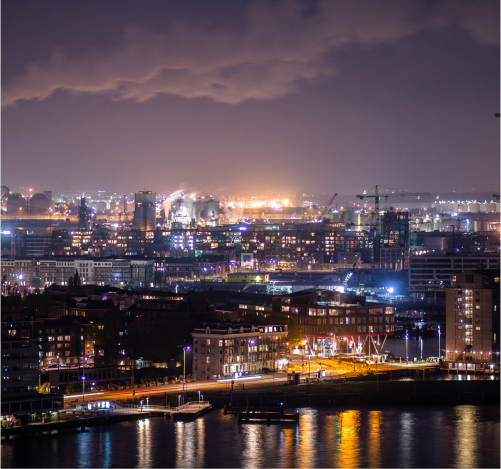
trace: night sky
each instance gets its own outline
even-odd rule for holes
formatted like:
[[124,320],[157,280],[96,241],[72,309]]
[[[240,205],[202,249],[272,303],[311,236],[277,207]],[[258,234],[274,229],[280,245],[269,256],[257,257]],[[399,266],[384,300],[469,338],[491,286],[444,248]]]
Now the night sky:
[[97,0],[75,1],[3,0],[1,4],[2,64],[2,183],[15,191],[23,185],[56,192],[152,190],[164,194],[180,189],[207,195],[266,195],[304,193],[354,194],[377,185],[412,191],[498,191],[500,170],[500,120],[494,117],[500,106],[499,0],[403,1],[378,0],[272,1],[129,1]]

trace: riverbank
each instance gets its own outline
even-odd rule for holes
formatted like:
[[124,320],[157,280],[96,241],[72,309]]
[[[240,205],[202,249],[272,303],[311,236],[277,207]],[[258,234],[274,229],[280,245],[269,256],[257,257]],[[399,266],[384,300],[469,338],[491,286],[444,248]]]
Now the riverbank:
[[211,401],[216,409],[227,405],[264,407],[262,406],[307,407],[317,407],[337,405],[347,406],[448,406],[469,404],[478,406],[495,404],[500,405],[500,382],[487,380],[477,381],[381,381],[377,377],[370,381],[337,380],[298,385],[284,385],[266,388],[211,393],[206,391],[204,398]]
[[118,423],[133,420],[145,419],[154,416],[149,412],[129,412],[125,413],[110,413],[105,416],[94,416],[88,417],[79,415],[74,418],[66,420],[53,421],[45,423],[37,423],[7,428],[2,428],[1,434],[2,442],[9,440],[12,437],[32,437],[44,435],[53,435],[62,432],[72,431],[83,432],[87,431],[88,427]]

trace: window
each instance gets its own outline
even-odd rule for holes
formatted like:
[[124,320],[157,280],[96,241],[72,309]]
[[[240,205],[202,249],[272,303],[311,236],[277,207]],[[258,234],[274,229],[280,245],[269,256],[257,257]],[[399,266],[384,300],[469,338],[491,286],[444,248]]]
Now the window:
[[62,336],[57,336],[57,341],[63,341],[64,339],[64,337]]
[[222,347],[223,345],[223,340],[219,340],[219,346]]
[[70,341],[70,336],[64,336],[64,340],[66,341]]
[[210,345],[211,344],[210,339],[207,339],[207,345]]
[[209,355],[206,359],[206,362],[209,363],[210,363],[210,359]]
[[481,330],[480,326],[477,326],[476,329],[477,331]]

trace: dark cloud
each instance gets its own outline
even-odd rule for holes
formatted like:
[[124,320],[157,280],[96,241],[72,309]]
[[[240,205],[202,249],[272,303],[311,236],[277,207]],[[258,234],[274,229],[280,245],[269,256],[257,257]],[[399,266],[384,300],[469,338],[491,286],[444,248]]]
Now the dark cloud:
[[455,24],[463,28],[478,42],[486,44],[497,44],[499,40],[499,18],[489,15],[488,9],[477,6],[486,2],[467,2],[460,0],[439,2],[432,8],[425,8],[423,3],[384,0],[380,2],[326,0],[319,2],[316,12],[310,15],[304,15],[304,4],[289,0],[278,2],[259,1],[248,7],[242,28],[233,24],[217,27],[186,21],[178,21],[164,34],[154,32],[146,27],[128,26],[121,45],[73,57],[63,48],[56,49],[45,63],[29,63],[24,73],[9,80],[2,88],[2,106],[6,107],[20,100],[44,100],[59,88],[72,93],[108,94],[112,100],[132,99],[143,103],[158,94],[169,94],[188,98],[207,97],[218,102],[237,104],[250,99],[275,99],[296,91],[301,84],[324,80],[337,72],[327,55],[337,48],[351,45],[370,46],[393,43],[427,28],[444,28]]

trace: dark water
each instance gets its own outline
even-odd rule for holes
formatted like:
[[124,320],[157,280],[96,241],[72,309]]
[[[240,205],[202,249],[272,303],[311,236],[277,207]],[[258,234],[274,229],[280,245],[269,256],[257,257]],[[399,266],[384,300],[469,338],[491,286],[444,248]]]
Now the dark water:
[[[436,357],[438,356],[439,341],[438,337],[427,337],[423,338],[419,336],[409,336],[407,347],[408,356],[410,361],[414,361],[414,358],[421,359],[425,359],[431,356]],[[383,347],[383,351],[387,350],[393,353],[397,357],[406,357],[406,341],[402,338],[392,338],[387,339]],[[443,351],[445,347],[445,338],[443,334],[440,343],[440,347]],[[382,343],[384,337],[380,335],[380,342]],[[446,355],[445,354],[442,350],[442,355]]]
[[291,424],[239,424],[236,415],[224,416],[222,411],[215,410],[194,422],[183,423],[161,418],[156,418],[92,428],[89,433],[74,433],[27,439],[12,440],[2,445],[1,463],[3,467],[249,467],[500,467],[500,430],[499,407],[457,406],[443,409],[432,408],[366,409],[305,408],[300,410],[300,423],[298,427]]

